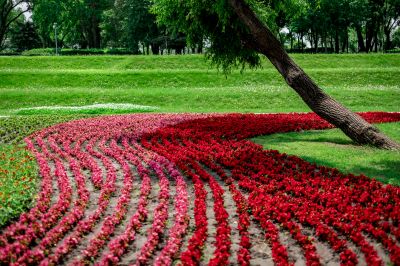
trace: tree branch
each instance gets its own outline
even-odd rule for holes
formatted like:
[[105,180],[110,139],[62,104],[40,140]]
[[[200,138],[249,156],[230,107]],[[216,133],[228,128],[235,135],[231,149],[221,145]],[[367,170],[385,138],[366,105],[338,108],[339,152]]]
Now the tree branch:
[[29,2],[28,4],[26,0],[22,0],[20,1],[16,1],[14,5],[13,4],[12,9],[16,8],[17,6],[25,2],[27,3],[28,7],[30,7],[30,6]]
[[30,10],[24,10],[26,11],[21,11],[17,16],[10,20],[9,21],[6,25],[6,28],[8,28],[11,24],[13,22],[19,18],[20,16],[29,11]]

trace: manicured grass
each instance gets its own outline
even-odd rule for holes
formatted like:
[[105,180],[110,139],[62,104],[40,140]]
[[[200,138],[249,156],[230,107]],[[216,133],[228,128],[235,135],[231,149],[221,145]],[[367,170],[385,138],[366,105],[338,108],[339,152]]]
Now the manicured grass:
[[0,227],[4,226],[9,220],[18,217],[20,213],[21,213],[31,206],[32,206],[33,200],[38,188],[38,183],[39,179],[37,175],[37,167],[35,159],[26,151],[24,147],[9,145],[0,145],[0,223]]
[[[346,173],[363,174],[370,177],[375,178],[383,182],[400,186],[400,152],[394,151],[379,150],[375,148],[355,145],[338,129],[318,131],[297,132],[284,134],[277,134],[255,138],[252,140],[268,149],[278,150],[281,152],[298,156],[310,162],[313,162],[319,165],[328,166],[337,168]],[[400,142],[400,123],[389,123],[377,125],[380,129],[395,140]]]
[[[51,57],[47,56],[39,57],[25,57],[21,56],[15,57],[0,57],[0,68],[9,70],[18,69],[28,70],[31,69],[46,69],[50,70],[54,69],[59,70],[69,69],[73,70],[98,69],[132,70],[139,69],[146,69],[150,70],[159,69],[182,69],[186,70],[201,69],[213,69],[207,62],[202,55],[190,55],[180,56],[169,55],[167,56],[71,56]],[[319,54],[315,55],[311,54],[295,54],[291,57],[305,69],[316,68],[322,69],[337,68],[385,68],[400,67],[400,62],[394,59],[400,57],[398,54],[330,54],[332,55]],[[272,65],[264,60],[263,65],[263,69],[273,69]]]
[[[211,67],[202,56],[114,56],[64,57],[0,57],[0,115],[15,114],[19,108],[59,105],[78,106],[99,103],[126,103],[158,107],[157,112],[300,112],[310,111],[300,98],[286,84],[269,62],[265,61],[262,68],[255,71],[246,71],[242,74],[236,71],[227,76]],[[400,55],[294,55],[295,60],[329,93],[354,111],[395,111],[400,109]]]
[[116,114],[127,113],[141,113],[154,111],[158,110],[158,108],[150,106],[137,105],[133,104],[93,104],[95,105],[71,106],[45,106],[29,108],[23,108],[15,110],[15,113],[19,115],[32,115],[37,114],[56,115],[87,114],[97,115],[98,114],[108,114],[112,113]]

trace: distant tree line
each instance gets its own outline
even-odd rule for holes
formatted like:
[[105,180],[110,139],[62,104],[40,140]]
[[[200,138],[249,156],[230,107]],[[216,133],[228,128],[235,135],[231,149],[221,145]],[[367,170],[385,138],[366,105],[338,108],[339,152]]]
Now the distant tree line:
[[[0,49],[11,48],[21,51],[36,48],[55,47],[55,28],[59,47],[87,49],[98,48],[124,48],[132,53],[159,54],[173,50],[178,54],[185,52],[202,52],[207,42],[201,35],[195,40],[189,40],[191,45],[188,47],[185,34],[176,30],[178,27],[159,26],[152,11],[152,0],[0,0]],[[269,9],[265,14],[259,14],[289,51],[298,52],[368,52],[389,51],[400,47],[400,0],[248,0],[254,4],[268,5]],[[24,14],[30,12],[31,18],[27,20]]]
[[[304,50],[306,41],[309,48],[316,52],[320,51],[329,52],[369,52],[386,51],[400,46],[400,0],[282,0],[267,0],[263,2],[269,2],[275,14],[275,23],[280,34],[280,39],[285,42],[287,47],[291,49]],[[282,35],[282,29],[286,30]]]

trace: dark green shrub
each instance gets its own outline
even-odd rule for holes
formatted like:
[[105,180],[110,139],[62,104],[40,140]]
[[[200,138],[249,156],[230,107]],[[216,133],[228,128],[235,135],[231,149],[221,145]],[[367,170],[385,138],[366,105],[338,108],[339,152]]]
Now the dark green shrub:
[[22,52],[22,55],[27,56],[48,56],[55,55],[55,49],[53,48],[39,48],[37,49],[33,49]]
[[104,54],[104,50],[102,49],[62,49],[60,54],[63,55],[102,55]]
[[112,55],[125,55],[134,54],[131,51],[125,48],[110,48],[112,49],[107,49],[103,52],[105,52],[105,54]]
[[10,49],[7,49],[0,51],[0,56],[13,56],[20,55],[21,53],[15,50]]
[[[125,48],[100,49],[95,48],[91,49],[78,49],[62,48],[64,49],[59,49],[59,54],[64,56],[81,55],[126,55],[131,54],[133,53],[129,50]],[[22,52],[22,55],[27,56],[51,56],[55,55],[55,49],[53,48],[43,48],[39,49],[33,49],[26,51]]]
[[387,50],[386,53],[400,53],[400,48],[396,48],[396,49]]

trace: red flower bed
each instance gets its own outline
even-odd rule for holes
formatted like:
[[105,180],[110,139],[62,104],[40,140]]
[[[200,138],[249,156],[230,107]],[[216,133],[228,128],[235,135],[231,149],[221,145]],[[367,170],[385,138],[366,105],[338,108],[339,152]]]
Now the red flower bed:
[[[185,265],[226,265],[230,264],[251,265],[254,260],[264,258],[254,249],[257,244],[254,228],[261,231],[269,250],[264,254],[278,265],[292,265],[302,261],[308,265],[319,265],[324,263],[323,245],[332,258],[332,263],[347,265],[367,264],[371,265],[400,264],[400,188],[383,184],[363,176],[345,175],[334,169],[311,164],[299,158],[274,151],[267,151],[246,139],[260,135],[303,130],[332,128],[333,127],[313,114],[217,115],[135,115],[106,117],[75,121],[54,126],[37,133],[26,140],[28,147],[36,157],[43,180],[36,207],[21,216],[19,220],[2,230],[0,236],[0,265],[49,265],[68,264],[73,265],[148,264],[169,265],[175,262]],[[361,113],[364,118],[372,123],[400,121],[400,113]],[[299,251],[295,254],[290,245],[296,245]]]

